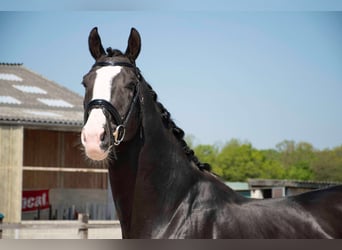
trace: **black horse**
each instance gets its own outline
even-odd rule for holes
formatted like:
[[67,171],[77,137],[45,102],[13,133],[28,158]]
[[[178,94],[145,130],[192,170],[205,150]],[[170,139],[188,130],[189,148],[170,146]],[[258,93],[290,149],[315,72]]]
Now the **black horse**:
[[244,198],[229,188],[217,177],[211,173],[209,165],[200,163],[183,139],[184,133],[172,120],[169,113],[157,99],[157,95],[144,79],[135,63],[141,48],[140,34],[132,27],[125,53],[108,48],[105,52],[96,28],[89,34],[89,49],[96,62],[84,77],[83,82],[86,91],[84,101],[85,115],[81,138],[87,157],[96,162],[104,163],[108,166],[111,186],[116,208],[121,225],[123,238],[342,238],[342,185],[281,199],[256,200]]

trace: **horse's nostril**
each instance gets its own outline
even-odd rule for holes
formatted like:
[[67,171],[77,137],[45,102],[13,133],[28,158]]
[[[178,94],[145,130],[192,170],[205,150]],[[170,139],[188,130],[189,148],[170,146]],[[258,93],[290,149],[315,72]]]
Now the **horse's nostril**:
[[106,132],[104,131],[100,136],[100,141],[103,142],[105,140]]
[[83,145],[87,142],[87,137],[85,131],[84,133],[84,128],[81,133],[81,141]]

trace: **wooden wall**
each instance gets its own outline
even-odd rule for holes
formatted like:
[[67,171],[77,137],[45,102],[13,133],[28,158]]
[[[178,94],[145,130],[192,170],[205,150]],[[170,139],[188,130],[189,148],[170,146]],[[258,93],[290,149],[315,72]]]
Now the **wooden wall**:
[[[107,189],[107,174],[104,169],[103,172],[91,172],[92,166],[86,161],[81,149],[80,136],[79,132],[56,131],[35,129],[24,129],[24,143],[23,164],[24,168],[23,179],[23,189],[68,188],[88,188]],[[28,170],[24,167],[37,167],[37,170]],[[90,169],[90,172],[80,172],[79,169],[86,169]],[[68,171],[55,171],[54,168],[61,168]]]

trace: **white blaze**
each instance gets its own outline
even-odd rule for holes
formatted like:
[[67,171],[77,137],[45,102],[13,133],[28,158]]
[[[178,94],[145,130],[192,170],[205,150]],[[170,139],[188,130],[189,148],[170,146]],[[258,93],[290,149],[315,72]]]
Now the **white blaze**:
[[101,68],[96,71],[96,76],[93,88],[93,93],[92,100],[97,99],[103,99],[107,101],[110,101],[111,97],[111,93],[112,83],[113,78],[120,73],[122,67],[118,66],[106,66]]
[[[106,158],[109,152],[105,152],[100,148],[101,142],[101,137],[104,131],[104,127],[106,123],[106,118],[101,109],[97,108],[91,110],[87,122],[83,128],[81,137],[82,143],[85,147],[85,151],[88,157],[94,160],[102,160]],[[111,98],[112,80],[119,74],[121,70],[121,66],[106,66],[101,68],[96,71],[96,76],[93,88],[92,100],[97,99],[103,99],[110,102]]]

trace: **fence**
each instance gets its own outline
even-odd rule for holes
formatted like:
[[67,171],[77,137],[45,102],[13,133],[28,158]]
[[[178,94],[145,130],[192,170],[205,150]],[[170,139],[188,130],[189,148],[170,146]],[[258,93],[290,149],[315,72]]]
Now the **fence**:
[[83,214],[79,214],[78,220],[72,221],[24,221],[15,224],[9,223],[0,224],[0,239],[121,239],[121,230],[119,221],[88,221],[88,215]]

